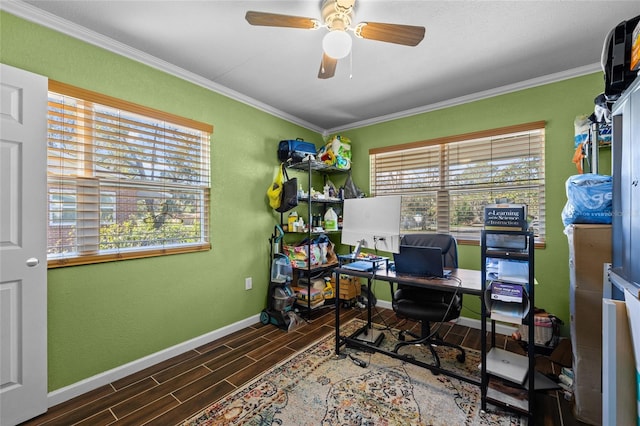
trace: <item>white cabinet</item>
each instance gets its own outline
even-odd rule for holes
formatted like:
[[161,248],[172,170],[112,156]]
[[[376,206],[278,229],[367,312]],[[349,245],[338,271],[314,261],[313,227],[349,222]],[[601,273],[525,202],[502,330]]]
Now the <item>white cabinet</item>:
[[613,194],[613,270],[628,281],[640,286],[640,264],[637,260],[640,250],[640,78],[638,78],[625,92],[615,104],[613,110],[613,177],[614,181]]

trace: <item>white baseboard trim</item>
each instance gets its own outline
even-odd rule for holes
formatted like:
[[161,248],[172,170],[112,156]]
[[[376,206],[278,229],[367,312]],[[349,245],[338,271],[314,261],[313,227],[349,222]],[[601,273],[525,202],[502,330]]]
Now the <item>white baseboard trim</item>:
[[[454,323],[476,329],[481,329],[481,320],[477,319],[470,318],[464,317],[459,317],[458,319],[453,321]],[[517,330],[517,327],[511,326],[504,324],[500,323],[496,323],[496,334],[502,334],[507,336],[511,336],[511,334]],[[490,331],[491,328],[490,321],[487,321],[487,331]]]
[[[261,315],[257,314],[253,316],[213,331],[131,362],[88,378],[48,393],[48,407],[51,407],[115,381],[193,349],[252,325],[258,322]],[[481,320],[463,317],[459,317],[454,323],[477,329],[481,328]],[[500,334],[510,335],[517,329],[497,322],[495,331]],[[378,301],[376,306],[392,309],[391,301]]]
[[253,316],[221,328],[176,345],[115,368],[96,375],[48,393],[48,407],[51,407],[115,381],[193,349],[257,323],[260,319],[260,315],[257,314]]

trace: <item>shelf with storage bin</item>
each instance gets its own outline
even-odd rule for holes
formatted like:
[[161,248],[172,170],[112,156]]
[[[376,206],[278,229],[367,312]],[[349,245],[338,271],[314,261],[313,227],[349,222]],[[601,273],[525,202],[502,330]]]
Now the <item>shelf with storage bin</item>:
[[[290,245],[284,247],[285,252],[289,251],[289,257],[292,262],[296,281],[301,279],[306,283],[301,287],[306,287],[306,291],[310,294],[312,285],[312,279],[328,275],[334,267],[338,266],[338,262],[333,251],[333,257],[323,261],[316,260],[316,248],[313,241],[324,233],[330,239],[332,235],[339,235],[340,230],[327,230],[323,225],[325,214],[330,207],[338,210],[337,215],[341,212],[343,200],[339,197],[337,187],[343,182],[333,182],[337,192],[330,197],[312,195],[314,185],[324,187],[327,183],[329,175],[344,176],[345,181],[348,169],[342,169],[316,161],[303,161],[298,163],[285,163],[287,169],[307,174],[302,179],[298,178],[299,185],[306,191],[306,195],[298,197],[299,205],[305,204],[306,208],[301,208],[298,216],[304,219],[304,226],[302,232],[298,229],[288,229],[288,217],[283,214],[281,216],[281,224],[287,224],[287,237],[290,242],[296,235],[302,239],[302,244],[297,240],[295,246]],[[315,309],[326,305],[309,297],[303,300],[298,300],[298,306],[305,309],[308,318]],[[332,242],[327,244],[336,245]]]
[[[528,326],[529,341],[533,341],[534,325],[533,307],[534,303],[534,252],[535,246],[533,233],[525,231],[482,230],[481,238],[482,290],[484,297],[481,309],[481,332],[484,337],[487,331],[487,320],[491,325],[491,340],[489,349],[485,338],[481,341],[481,398],[482,410],[487,410],[487,403],[513,410],[526,415],[533,421],[535,398],[535,353],[534,345],[529,345],[525,356],[498,349],[495,342],[496,321],[512,324],[524,324]],[[504,248],[512,244],[517,248]]]

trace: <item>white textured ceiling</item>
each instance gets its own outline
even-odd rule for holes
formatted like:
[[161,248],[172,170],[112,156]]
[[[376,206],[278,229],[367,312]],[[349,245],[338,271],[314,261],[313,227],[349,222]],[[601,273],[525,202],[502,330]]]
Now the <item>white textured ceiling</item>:
[[326,30],[308,30],[249,26],[244,17],[247,9],[315,18],[320,18],[320,1],[177,1],[29,0],[25,1],[3,0],[2,9],[74,34],[97,44],[114,44],[116,51],[124,45],[129,53],[143,52],[141,59],[156,58],[171,71],[176,71],[213,88],[315,130],[327,132],[348,128],[461,100],[475,98],[529,84],[598,71],[604,38],[615,24],[640,14],[640,1],[401,1],[357,0],[354,22],[373,21],[426,26],[426,37],[416,48],[354,38],[352,56],[339,61],[334,79],[321,80],[317,78],[322,53],[321,42]]

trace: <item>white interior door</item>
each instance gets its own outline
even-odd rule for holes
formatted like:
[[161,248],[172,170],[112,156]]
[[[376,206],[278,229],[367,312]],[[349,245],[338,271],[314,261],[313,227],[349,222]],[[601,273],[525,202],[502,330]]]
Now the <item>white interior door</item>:
[[0,294],[0,425],[5,426],[14,425],[47,411],[47,294],[46,225],[47,221],[46,194],[46,150],[47,78],[12,67],[0,63]]

